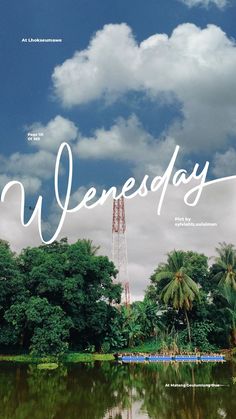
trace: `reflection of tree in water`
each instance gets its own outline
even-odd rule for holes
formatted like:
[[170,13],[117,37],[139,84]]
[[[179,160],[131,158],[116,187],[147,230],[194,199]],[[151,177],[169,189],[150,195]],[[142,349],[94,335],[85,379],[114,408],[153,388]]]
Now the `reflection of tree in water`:
[[0,384],[1,392],[1,406],[0,419],[26,419],[30,418],[39,419],[55,418],[60,419],[68,418],[69,419],[99,419],[104,417],[107,412],[117,405],[123,408],[130,403],[129,392],[132,387],[129,375],[120,376],[118,380],[114,380],[114,371],[111,364],[102,365],[82,364],[68,369],[62,368],[52,371],[47,371],[39,370],[35,367],[22,367],[7,366],[3,369],[1,368]]
[[207,388],[188,388],[166,387],[165,384],[198,384],[223,383],[227,384],[231,381],[227,365],[202,364],[198,365],[192,364],[176,364],[166,365],[148,365],[151,371],[147,380],[144,377],[142,390],[143,410],[148,412],[150,418],[155,418],[162,419],[166,418],[173,419],[204,419],[231,418],[235,417],[235,402],[233,398],[233,387]]
[[7,383],[3,383],[1,376],[0,380],[1,394],[2,398],[0,418],[3,419],[24,419],[33,418],[37,419],[52,418],[60,405],[60,403],[66,403],[69,395],[66,391],[66,384],[65,377],[66,371],[62,369],[51,372],[49,371],[41,371],[36,368],[36,366],[32,367],[21,366],[16,368],[7,366],[6,374],[4,374],[4,377],[8,377]]
[[232,383],[232,375],[235,371],[235,365],[231,364],[160,364],[138,364],[117,365],[113,363],[93,364],[83,364],[62,368],[52,371],[43,371],[33,367],[0,366],[0,390],[1,404],[0,419],[26,419],[30,418],[39,419],[99,419],[112,417],[118,419],[123,418],[122,413],[128,413],[133,403],[137,401],[141,402],[143,412],[147,412],[150,418],[167,419],[204,419],[233,418],[236,405],[233,391],[235,387],[231,384],[230,386],[218,388],[180,388],[166,387],[166,384],[194,383],[198,384],[221,383],[227,384]]

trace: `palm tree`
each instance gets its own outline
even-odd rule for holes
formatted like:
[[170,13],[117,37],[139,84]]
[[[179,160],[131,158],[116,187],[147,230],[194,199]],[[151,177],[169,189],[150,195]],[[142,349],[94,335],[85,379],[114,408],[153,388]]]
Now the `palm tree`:
[[236,290],[236,250],[232,244],[227,244],[224,242],[220,243],[220,247],[216,249],[218,256],[215,260],[216,263],[214,264],[213,269],[215,273],[214,277],[218,282],[220,287],[226,285]]
[[223,287],[222,295],[224,296],[227,302],[227,310],[229,313],[230,314],[232,327],[231,332],[231,337],[233,346],[235,346],[236,344],[236,291],[235,289],[227,285]]
[[199,293],[199,288],[195,281],[192,280],[187,274],[184,267],[184,256],[183,252],[179,251],[174,251],[170,253],[169,252],[166,266],[162,271],[156,274],[156,280],[160,281],[160,285],[164,284],[163,285],[160,295],[160,297],[166,305],[172,304],[173,308],[178,310],[183,308],[185,315],[188,333],[189,341],[191,344],[191,334],[190,325],[187,312],[192,309],[192,302],[198,297]]
[[84,244],[86,250],[89,255],[94,256],[98,253],[97,252],[100,248],[100,246],[98,246],[94,245],[92,240],[88,239],[79,239],[81,240],[77,240]]

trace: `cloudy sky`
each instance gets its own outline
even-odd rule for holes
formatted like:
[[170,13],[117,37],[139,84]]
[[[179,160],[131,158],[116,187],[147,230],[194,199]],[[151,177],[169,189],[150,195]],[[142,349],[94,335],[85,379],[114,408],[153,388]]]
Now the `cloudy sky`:
[[[103,188],[119,187],[132,175],[139,183],[146,173],[151,178],[163,174],[177,144],[181,147],[174,169],[185,169],[190,174],[196,162],[203,169],[206,159],[210,162],[208,179],[236,175],[236,150],[235,146],[236,128],[236,4],[235,0],[131,0],[97,1],[74,0],[48,1],[25,0],[24,2],[10,1],[1,6],[0,22],[1,32],[1,58],[0,188],[12,179],[22,181],[26,191],[26,218],[30,216],[29,206],[34,206],[40,193],[43,197],[43,224],[49,236],[56,227],[60,213],[54,198],[53,182],[55,161],[59,145],[64,141],[72,146],[74,169],[72,206],[79,202],[89,187],[95,186],[99,194]],[[160,261],[165,260],[166,253],[175,248],[203,251],[209,256],[214,255],[214,249],[219,241],[234,242],[235,191],[235,181],[231,180],[204,189],[198,207],[187,207],[183,201],[184,194],[193,186],[168,186],[161,215],[157,217],[157,209],[160,193],[154,192],[143,198],[135,198],[126,202],[128,255],[132,298],[140,298],[148,282],[149,276]],[[84,237],[93,238],[101,247],[101,253],[111,256],[111,213],[112,203],[109,199],[103,206],[68,215],[61,233],[71,241]],[[20,195],[17,187],[9,192],[4,203],[0,203],[0,237],[9,240],[13,249],[19,251],[22,247],[41,243],[35,222],[27,230],[21,226],[19,212]],[[189,217],[194,222],[217,223],[215,227],[175,227],[175,217]],[[21,42],[29,38],[62,38],[62,43]],[[64,158],[61,170],[60,189],[62,196],[66,183],[67,163]],[[41,133],[40,141],[31,141],[30,133]]]

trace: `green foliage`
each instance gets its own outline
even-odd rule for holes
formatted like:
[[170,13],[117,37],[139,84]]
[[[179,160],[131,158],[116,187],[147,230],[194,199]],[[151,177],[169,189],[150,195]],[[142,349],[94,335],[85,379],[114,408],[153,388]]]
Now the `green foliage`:
[[215,259],[215,263],[212,268],[213,278],[218,281],[219,286],[221,287],[225,285],[234,288],[236,291],[236,250],[234,246],[235,245],[223,243],[220,243],[220,248],[219,246],[216,250],[219,256]]
[[[146,298],[163,304],[161,319],[168,331],[171,325],[174,329],[178,336],[177,346],[184,347],[189,344],[190,330],[192,334],[190,345],[193,348],[195,344],[202,348],[228,347],[230,341],[231,345],[235,345],[236,339],[235,316],[235,310],[234,305],[235,297],[233,289],[235,252],[234,246],[222,243],[217,250],[218,254],[214,265],[209,269],[208,266],[208,260],[205,255],[194,252],[171,252],[168,256],[167,263],[159,265],[151,277],[151,284],[148,288],[146,294]],[[198,291],[195,286],[191,289],[191,283],[188,284],[188,278],[194,280],[195,285],[198,284]],[[169,347],[169,338],[165,337],[163,341],[163,345]],[[223,284],[229,284],[227,296]],[[188,340],[187,337],[187,332],[184,328],[185,322],[188,326]],[[210,324],[212,325],[211,329],[206,330]],[[177,340],[173,338],[173,344]],[[184,308],[187,310],[184,315]]]
[[94,353],[96,354],[88,353],[89,354],[83,353],[68,353],[62,357],[63,362],[68,363],[88,362],[101,361],[110,361],[114,360],[114,356],[111,354],[100,354]]
[[[195,350],[197,349],[198,351],[207,352],[216,351],[216,346],[211,344],[209,341],[209,335],[212,331],[214,327],[214,326],[211,322],[205,321],[206,322],[197,323],[193,323],[192,326],[192,333],[191,350]],[[188,347],[189,345],[187,334],[185,329],[179,335],[177,340],[177,344],[180,348],[184,349]]]
[[152,339],[153,340],[144,341],[146,342],[142,343],[141,344],[131,348],[126,348],[120,351],[122,352],[129,353],[127,352],[136,353],[154,353],[159,351],[161,345],[160,340]]
[[16,355],[0,355],[0,361],[13,363],[26,364],[28,363],[33,364],[42,365],[53,364],[58,363],[58,359],[61,362],[70,364],[71,363],[87,362],[102,361],[110,361],[114,360],[114,356],[111,353],[109,354],[93,353],[95,354],[89,353],[67,352],[58,358],[51,355],[46,357],[34,356],[32,354]]
[[43,356],[49,354],[53,354],[58,355],[64,352],[68,347],[66,340],[69,335],[69,328],[73,325],[70,319],[66,318],[65,314],[60,307],[51,305],[46,298],[35,297],[31,297],[28,301],[12,305],[9,310],[6,311],[5,318],[15,329],[17,331],[30,339],[31,344],[30,348],[33,355]]
[[235,358],[236,356],[236,347],[232,348],[232,354]]
[[66,238],[49,245],[24,249],[19,256],[11,252],[8,243],[0,240],[0,349],[2,353],[14,353],[31,352],[31,360],[49,356],[60,358],[69,351],[83,351],[85,356],[99,352],[104,356],[110,352],[126,350],[154,351],[168,351],[193,350],[197,347],[201,351],[213,350],[217,347],[236,346],[236,292],[234,287],[235,271],[235,250],[233,245],[221,244],[217,250],[218,256],[210,269],[205,255],[194,252],[173,251],[168,254],[167,262],[159,264],[153,274],[143,301],[136,301],[129,307],[119,306],[121,295],[121,285],[114,283],[113,279],[117,272],[112,262],[106,257],[97,255],[98,248],[89,240],[81,240],[69,245]]
[[109,353],[111,346],[109,341],[107,340],[103,342],[101,346],[101,352],[105,354]]
[[118,311],[109,326],[109,329],[104,342],[109,342],[111,350],[115,350],[130,347],[134,347],[144,341],[157,334],[157,330],[159,330],[160,324],[160,320],[158,316],[158,305],[147,299],[143,301],[138,301],[132,304],[129,308],[123,307]]
[[198,297],[199,291],[197,284],[187,275],[186,270],[184,266],[184,253],[179,251],[174,251],[169,253],[167,263],[165,270],[159,272],[156,276],[157,281],[163,283],[163,287],[160,296],[164,303],[172,305],[175,309],[184,308],[188,310],[191,309],[193,300]]
[[160,299],[163,300],[164,304],[171,306],[175,309],[184,309],[189,338],[189,342],[191,342],[191,336],[190,325],[187,313],[187,310],[191,310],[193,300],[198,299],[199,293],[199,289],[197,284],[193,280],[187,273],[187,269],[185,266],[186,255],[181,251],[174,251],[170,253],[169,252],[166,266],[160,272],[156,274],[156,280],[160,283],[161,289],[160,295]]
[[37,367],[39,370],[53,370],[57,369],[59,365],[56,363],[42,363],[44,364],[38,364]]
[[0,241],[0,267],[1,271],[0,286],[0,323],[1,327],[0,342],[0,348],[7,348],[14,344],[19,351],[30,350],[34,356],[42,356],[48,354],[60,355],[71,347],[100,349],[105,338],[110,323],[117,314],[117,309],[110,303],[119,303],[121,295],[121,286],[114,283],[112,278],[116,273],[113,263],[106,257],[95,255],[98,249],[88,240],[79,240],[70,246],[65,238],[58,242],[56,241],[50,245],[24,249],[18,257],[11,252],[7,242]]
[[183,257],[183,266],[185,269],[187,275],[191,278],[198,284],[200,284],[204,289],[205,287],[206,281],[208,274],[208,259],[204,254],[200,254],[195,252],[187,251],[189,252],[184,252]]
[[223,286],[222,294],[227,302],[226,311],[228,312],[231,322],[231,331],[230,342],[232,346],[236,346],[236,290],[232,287],[228,285]]

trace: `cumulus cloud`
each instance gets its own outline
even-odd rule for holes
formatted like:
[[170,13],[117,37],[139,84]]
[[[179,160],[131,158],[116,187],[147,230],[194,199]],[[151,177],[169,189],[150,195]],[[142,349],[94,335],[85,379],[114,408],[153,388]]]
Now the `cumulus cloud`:
[[[22,183],[25,189],[26,193],[31,194],[35,194],[33,193],[38,192],[41,186],[41,180],[36,177],[29,176],[31,177],[24,176],[20,176],[16,179]],[[17,180],[12,176],[9,176],[5,174],[1,174],[3,175],[0,175],[0,191],[2,190],[7,183],[13,180]]]
[[40,149],[45,150],[51,152],[57,152],[58,148],[61,143],[65,141],[69,143],[76,139],[77,135],[77,128],[73,122],[59,115],[57,115],[54,119],[50,120],[45,126],[38,122],[31,125],[28,128],[30,131],[43,134],[40,138],[40,141],[32,141],[31,144],[38,147]]
[[211,151],[213,147],[224,148],[228,136],[236,133],[236,97],[234,93],[236,88],[235,70],[236,66],[236,53],[235,42],[231,39],[218,27],[214,25],[209,25],[204,30],[193,24],[186,23],[178,26],[170,36],[163,34],[156,34],[138,44],[130,28],[125,24],[115,24],[105,25],[103,29],[97,32],[86,50],[76,52],[74,56],[55,68],[52,77],[54,85],[55,93],[64,105],[69,107],[82,104],[103,97],[114,98],[131,90],[144,92],[149,95],[155,100],[163,99],[163,94],[168,97],[168,101],[178,99],[182,105],[183,120],[169,127],[169,135],[175,138],[177,143],[183,144],[188,151]]
[[228,1],[226,0],[180,0],[181,2],[185,4],[189,7],[202,6],[208,8],[211,4],[216,6],[221,9],[223,9],[228,3]]
[[102,128],[95,130],[93,137],[82,137],[81,135],[75,148],[80,158],[121,160],[129,162],[132,166],[133,170],[137,175],[137,170],[142,176],[144,173],[160,173],[166,165],[173,153],[175,148],[175,142],[173,138],[167,137],[163,139],[156,139],[145,130],[136,116],[132,115],[129,119],[119,118],[110,128],[106,130]]
[[[128,250],[130,285],[133,299],[140,298],[148,284],[150,276],[159,262],[165,261],[167,252],[176,249],[191,250],[204,253],[209,257],[215,254],[215,248],[220,241],[235,242],[235,235],[231,225],[236,209],[236,184],[234,180],[212,186],[205,189],[199,202],[196,207],[189,207],[184,204],[183,196],[191,187],[186,185],[178,188],[169,185],[163,207],[161,216],[156,215],[160,192],[150,193],[145,198],[137,197],[126,201],[127,241]],[[92,238],[96,244],[101,245],[100,253],[111,257],[112,200],[108,199],[106,203],[93,209],[83,209],[74,214],[68,214],[66,221],[60,236],[68,236],[72,242],[79,238]],[[192,222],[199,222],[216,223],[217,227],[175,227],[175,217],[190,217]],[[230,202],[230,206],[226,206],[224,202]]]
[[4,156],[0,156],[1,171],[0,176],[0,189],[1,191],[8,182],[13,180],[22,182],[25,189],[26,193],[31,194],[38,192],[41,188],[42,182],[52,177],[54,173],[55,159],[56,158],[53,154],[43,150],[41,150],[34,153],[21,153],[17,152],[12,154],[8,157]]
[[35,123],[28,127],[26,131],[37,134],[43,134],[38,141],[33,141],[29,142],[30,146],[37,148],[36,152],[24,153],[17,152],[8,156],[0,155],[0,186],[1,190],[9,180],[17,180],[23,183],[23,184],[27,193],[33,194],[39,190],[43,181],[53,177],[57,151],[61,143],[64,142],[72,143],[77,137],[77,128],[73,122],[59,115],[44,125],[40,123]]
[[124,92],[132,87],[136,89],[137,83],[135,79],[135,75],[137,64],[138,47],[132,35],[130,28],[125,24],[119,25],[106,25],[103,30],[99,31],[92,40],[87,50],[76,52],[74,56],[55,68],[52,76],[56,94],[60,97],[64,105],[71,106],[88,102],[95,99],[108,92],[115,95]]
[[[232,225],[236,208],[236,188],[235,180],[217,184],[204,189],[200,201],[196,207],[187,207],[183,201],[184,194],[189,190],[190,185],[185,185],[177,188],[169,185],[165,199],[161,216],[157,216],[156,211],[161,192],[150,193],[144,198],[138,197],[126,201],[127,240],[131,291],[133,299],[141,298],[149,282],[149,277],[159,262],[165,261],[167,252],[176,249],[191,250],[204,253],[209,257],[215,255],[215,248],[219,241],[235,242],[235,234]],[[110,257],[112,244],[111,235],[112,211],[112,200],[108,199],[104,205],[91,209],[82,209],[76,213],[67,215],[65,223],[59,237],[68,237],[72,243],[79,238],[91,238],[97,245],[101,245],[100,254]],[[18,251],[23,247],[30,245],[38,245],[40,242],[36,224],[26,229],[20,227],[19,214],[19,196],[17,188],[8,195],[5,203],[0,204],[0,223],[1,237],[9,241],[14,249]],[[217,227],[175,227],[175,217],[190,217],[192,222],[200,222],[217,223]],[[55,213],[60,213],[59,209],[54,206],[49,221],[54,229],[56,228]],[[77,195],[79,202],[84,192],[80,189]],[[230,205],[224,204],[230,201]]]
[[2,163],[1,170],[15,176],[36,176],[43,179],[48,179],[53,173],[52,169],[53,169],[55,162],[55,156],[52,154],[43,150],[33,153],[22,153],[18,152],[11,154],[8,158],[4,157],[1,158]]
[[[40,241],[36,220],[30,225],[32,226],[26,228],[21,225],[20,219],[21,199],[21,195],[19,187],[16,186],[8,191],[4,204],[0,202],[0,230],[1,234],[0,238],[6,240],[10,243],[12,250],[19,251],[23,248],[29,246],[37,246],[41,244],[41,239]],[[32,216],[31,212],[30,214],[25,214],[28,216]]]
[[217,177],[221,177],[235,175],[236,173],[236,151],[234,148],[230,148],[224,153],[216,153],[214,157],[213,164],[214,164],[213,169],[213,174]]

